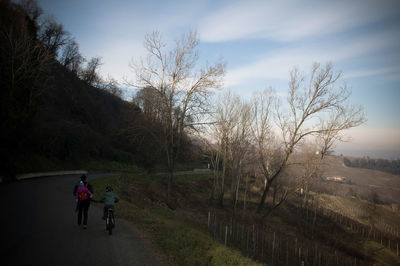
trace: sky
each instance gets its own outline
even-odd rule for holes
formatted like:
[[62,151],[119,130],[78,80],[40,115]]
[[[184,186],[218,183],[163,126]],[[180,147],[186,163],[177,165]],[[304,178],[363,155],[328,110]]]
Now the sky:
[[101,56],[103,64],[100,73],[105,77],[109,75],[121,81],[125,78],[133,78],[134,74],[128,65],[132,59],[137,60],[146,55],[143,45],[145,35],[155,30],[160,31],[165,41],[171,42],[191,30],[197,30],[200,40],[200,63],[214,62],[221,58],[227,63],[224,86],[244,97],[248,97],[254,92],[271,87],[276,91],[283,94],[288,88],[290,70],[297,67],[306,74],[314,62],[332,62],[335,71],[342,72],[341,83],[345,83],[353,91],[349,102],[354,105],[363,105],[368,122],[345,133],[353,140],[349,142],[338,144],[334,149],[337,154],[393,159],[400,158],[400,1],[392,0],[339,0],[335,1],[321,0],[242,1],[226,0],[179,0],[173,1],[139,0],[37,0],[46,14],[51,14],[76,40],[80,47],[81,54],[87,58]]

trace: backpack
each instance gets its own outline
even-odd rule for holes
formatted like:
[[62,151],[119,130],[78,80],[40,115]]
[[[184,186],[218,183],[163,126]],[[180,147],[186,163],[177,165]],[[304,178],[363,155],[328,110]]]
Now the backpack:
[[[88,198],[88,193],[86,191],[83,191],[79,192],[78,196],[79,200],[87,200]],[[85,185],[86,189],[88,185],[88,184],[87,182]]]

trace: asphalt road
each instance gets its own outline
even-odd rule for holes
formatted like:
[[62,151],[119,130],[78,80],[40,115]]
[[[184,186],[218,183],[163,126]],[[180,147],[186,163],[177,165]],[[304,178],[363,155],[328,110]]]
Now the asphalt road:
[[[109,266],[118,265],[160,265],[148,246],[132,229],[127,222],[120,219],[116,219],[116,228],[110,237],[105,230],[105,222],[101,219],[102,209],[91,204],[89,211],[88,229],[84,230],[77,225],[77,215],[75,211],[75,202],[72,196],[73,187],[79,180],[79,176],[75,175],[50,177],[25,180],[9,184],[0,184],[1,214],[0,222],[1,238],[1,265],[105,265]],[[95,192],[95,198],[99,198],[103,192]],[[88,175],[89,180],[98,176]],[[118,212],[118,203],[115,210]]]

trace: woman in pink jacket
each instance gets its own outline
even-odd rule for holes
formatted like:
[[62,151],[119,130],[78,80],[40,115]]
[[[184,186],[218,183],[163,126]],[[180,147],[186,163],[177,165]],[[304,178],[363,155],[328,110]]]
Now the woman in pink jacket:
[[82,218],[82,211],[84,215],[83,224],[83,228],[85,229],[87,228],[88,212],[90,201],[93,195],[91,191],[88,188],[86,184],[88,184],[89,183],[84,184],[81,180],[75,194],[75,198],[77,202],[78,211],[78,226],[82,225],[81,224]]

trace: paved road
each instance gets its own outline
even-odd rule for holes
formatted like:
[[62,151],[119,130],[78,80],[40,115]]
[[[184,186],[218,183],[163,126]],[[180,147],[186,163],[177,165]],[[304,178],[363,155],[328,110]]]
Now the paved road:
[[[104,221],[101,220],[102,210],[92,205],[89,210],[88,229],[84,230],[77,226],[75,207],[75,203],[72,197],[72,189],[79,179],[77,175],[62,176],[32,179],[9,184],[0,184],[1,214],[0,218],[1,242],[1,265],[105,265],[109,266],[118,265],[159,265],[153,254],[140,237],[131,230],[127,222],[117,219],[117,225],[111,237],[105,231]],[[89,180],[99,176],[89,175]],[[95,197],[99,198],[100,194],[95,192]],[[118,205],[115,211],[118,212]]]

